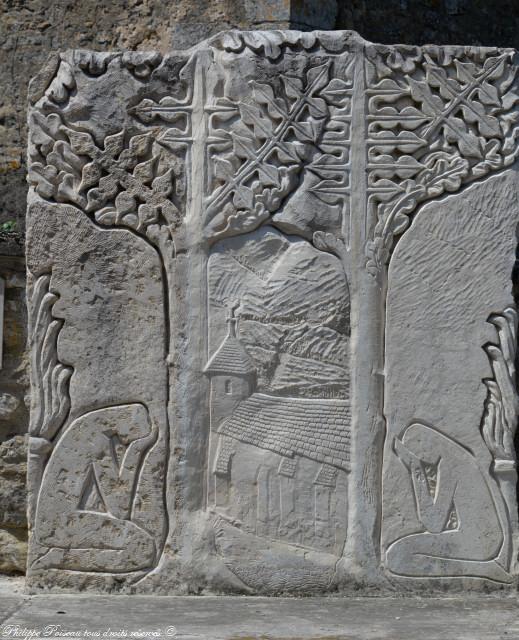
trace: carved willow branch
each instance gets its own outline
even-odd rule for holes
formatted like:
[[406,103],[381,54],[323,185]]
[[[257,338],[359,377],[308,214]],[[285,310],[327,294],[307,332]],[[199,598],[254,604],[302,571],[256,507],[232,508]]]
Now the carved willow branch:
[[516,458],[514,439],[517,428],[519,407],[519,397],[516,386],[515,360],[518,318],[516,309],[508,308],[501,314],[492,314],[487,321],[496,327],[499,344],[488,344],[483,346],[491,365],[494,377],[483,381],[487,388],[487,395],[482,424],[482,435],[495,460],[515,462]]
[[32,437],[52,441],[65,422],[70,408],[69,382],[73,372],[72,368],[65,366],[59,361],[57,351],[57,339],[63,325],[63,321],[53,318],[52,309],[59,297],[49,291],[50,275],[43,275],[37,279],[31,296],[32,354],[31,362],[33,382],[33,392],[36,396],[34,405],[36,409],[31,412],[31,418],[29,432]]

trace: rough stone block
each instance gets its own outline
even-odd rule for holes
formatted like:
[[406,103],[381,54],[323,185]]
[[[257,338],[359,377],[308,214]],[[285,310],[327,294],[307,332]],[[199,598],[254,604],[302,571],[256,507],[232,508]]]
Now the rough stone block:
[[0,444],[0,527],[13,528],[26,528],[27,524],[26,515],[26,487],[27,465],[27,436],[15,436]]
[[0,529],[0,546],[2,550],[0,557],[0,572],[7,574],[24,574],[26,570],[27,560],[27,529]]
[[29,467],[29,587],[168,593],[291,593],[508,588],[517,582],[518,534],[515,437],[518,407],[515,367],[517,320],[513,280],[519,218],[517,168],[518,101],[515,51],[464,47],[386,47],[368,43],[352,32],[231,32],[206,41],[189,51],[165,54],[69,52],[55,55],[31,86],[27,252],[32,383]]

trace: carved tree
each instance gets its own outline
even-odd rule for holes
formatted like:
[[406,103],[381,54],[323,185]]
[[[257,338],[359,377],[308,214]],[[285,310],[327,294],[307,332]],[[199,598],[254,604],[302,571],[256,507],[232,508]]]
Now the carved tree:
[[514,107],[518,100],[513,50],[501,52],[497,55],[467,52],[457,57],[434,48],[415,49],[405,55],[393,53],[388,54],[371,47],[368,51],[368,137],[367,142],[369,207],[376,221],[366,248],[368,270],[375,275],[388,262],[396,240],[410,225],[412,216],[420,203],[459,190],[462,186],[512,164],[518,156],[517,139],[519,115]]
[[[183,153],[187,150],[198,193],[189,193],[189,218],[199,218],[205,253],[220,238],[249,232],[268,222],[286,232],[287,224],[281,220],[288,203],[311,196],[323,203],[310,226],[304,229],[290,220],[290,233],[300,233],[318,248],[338,254],[356,292],[364,290],[363,298],[356,301],[358,354],[354,393],[356,405],[354,485],[354,518],[350,531],[354,545],[350,554],[368,575],[376,557],[383,430],[384,315],[387,268],[397,240],[408,228],[421,203],[458,191],[465,185],[511,165],[517,159],[519,119],[516,69],[511,51],[423,48],[392,50],[364,43],[350,35],[272,33],[226,34],[208,45],[229,56],[245,53],[278,62],[288,51],[306,59],[303,73],[275,70],[276,79],[250,82],[250,92],[237,101],[217,92],[207,100],[204,54],[195,53],[184,69],[198,64],[185,98],[159,97],[153,91],[128,111],[137,123],[101,140],[63,118],[63,107],[76,87],[75,73],[103,74],[114,55],[77,53],[77,69],[64,59],[53,63],[52,79],[33,97],[44,100],[33,111],[30,181],[39,197],[53,202],[72,203],[99,225],[130,229],[159,251],[164,268],[165,320],[170,337],[169,356],[173,357],[172,294],[175,279],[177,244],[185,240]],[[154,54],[123,54],[120,64],[142,83],[161,62]],[[341,210],[341,224],[329,224],[322,211],[338,205]],[[496,406],[497,392],[489,382],[489,407]],[[495,425],[484,430],[488,434],[497,432]]]
[[305,79],[285,75],[281,77],[284,89],[283,97],[274,94],[273,88],[269,84],[250,82],[252,93],[249,102],[241,101],[235,104],[223,99],[216,105],[239,113],[239,120],[229,129],[219,129],[214,132],[221,152],[214,157],[215,167],[212,187],[205,214],[206,232],[213,242],[224,236],[246,233],[269,221],[274,224],[271,218],[299,185],[301,173],[305,167],[310,168],[312,156],[323,155],[320,147],[325,127],[330,125],[330,111],[325,97],[340,80],[329,81],[330,65],[326,63],[308,68]]
[[[122,129],[98,142],[94,134],[69,122],[65,112],[70,91],[76,87],[75,74],[85,73],[95,77],[102,75],[116,55],[74,52],[75,67],[62,59],[57,74],[40,97],[30,116],[31,124],[29,181],[37,195],[47,201],[72,204],[97,224],[105,227],[127,229],[141,237],[158,252],[162,264],[167,364],[171,364],[172,340],[170,298],[175,278],[176,258],[176,240],[181,231],[183,218],[182,205],[185,194],[185,169],[181,159],[161,145],[159,128],[135,134],[135,127]],[[38,414],[33,412],[31,434],[38,438],[31,450],[31,457],[35,458],[36,446],[51,429],[55,435],[65,402],[57,392],[65,391],[71,371],[56,363],[51,378],[57,389],[49,402],[46,397],[40,400],[39,408],[44,407],[47,416],[50,401],[54,412],[41,426]],[[127,53],[121,56],[120,64],[140,80],[146,79],[162,59],[158,54]],[[34,386],[46,394],[48,372],[42,371],[43,378],[37,378]],[[169,415],[164,409],[166,457],[168,451]],[[56,298],[48,292],[40,305],[47,310]],[[43,446],[38,461],[42,471],[48,447]],[[49,281],[38,280],[34,288],[35,297]],[[54,320],[47,332],[54,337],[59,328]],[[39,377],[41,368],[38,361],[33,367],[34,375]],[[39,315],[32,332],[37,338],[39,333]],[[168,462],[166,458],[164,476],[165,483]],[[37,483],[37,474],[33,474],[32,481]],[[37,299],[32,305],[36,312]]]

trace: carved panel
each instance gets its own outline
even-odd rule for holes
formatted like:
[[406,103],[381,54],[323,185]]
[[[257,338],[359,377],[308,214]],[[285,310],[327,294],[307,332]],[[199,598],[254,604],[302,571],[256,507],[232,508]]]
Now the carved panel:
[[[514,264],[517,187],[514,174],[503,174],[468,189],[462,199],[448,199],[419,211],[412,227],[397,245],[389,273],[387,343],[387,377],[385,409],[388,425],[383,482],[384,489],[383,558],[390,575],[409,582],[446,577],[465,580],[484,578],[498,584],[512,584],[516,568],[517,538],[516,456],[513,441],[516,425],[517,392],[515,387],[516,311],[512,306],[510,275]],[[497,314],[488,312],[500,308],[505,310]]]
[[373,46],[351,32],[232,32],[204,42],[186,53],[101,53],[74,51],[53,56],[31,86],[28,238],[33,402],[31,419],[29,583],[36,586],[175,593],[181,590],[275,594],[398,588],[432,589],[439,579],[472,587],[511,584],[515,580],[518,530],[514,441],[517,409],[515,369],[516,313],[511,281],[518,217],[515,173],[518,102],[515,53],[505,49]]

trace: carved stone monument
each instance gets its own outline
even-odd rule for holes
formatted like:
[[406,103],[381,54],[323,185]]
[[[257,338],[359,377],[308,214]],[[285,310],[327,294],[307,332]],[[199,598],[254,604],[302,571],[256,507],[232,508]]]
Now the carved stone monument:
[[183,53],[97,53],[79,50],[53,55],[31,84],[28,260],[33,402],[30,432],[30,588],[176,593],[306,594],[328,592],[506,588],[517,583],[518,523],[515,435],[518,409],[515,374],[517,315],[512,284],[519,216],[518,143],[519,99],[515,51],[464,47],[389,47],[371,44],[351,32],[234,32],[224,33]]

